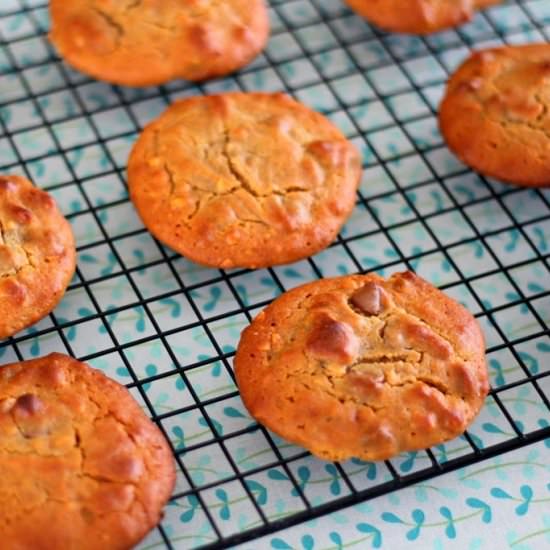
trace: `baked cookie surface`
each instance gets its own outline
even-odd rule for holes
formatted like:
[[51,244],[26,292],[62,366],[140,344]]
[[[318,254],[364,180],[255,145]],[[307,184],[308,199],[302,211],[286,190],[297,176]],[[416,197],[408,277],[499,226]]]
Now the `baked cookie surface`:
[[0,491],[0,529],[2,533],[2,547],[11,550],[37,549],[126,550],[133,547],[160,519],[161,511],[173,488],[175,475],[173,461],[167,444],[158,428],[146,417],[127,390],[95,369],[62,354],[52,354],[42,358],[0,367]]
[[423,449],[451,439],[462,433],[480,410],[488,390],[488,378],[484,350],[484,340],[478,324],[467,310],[425,281],[411,273],[402,273],[385,280],[375,275],[355,275],[313,282],[285,293],[259,314],[243,334],[235,358],[235,369],[240,392],[247,409],[261,423],[287,440],[305,447],[318,457],[329,460],[340,460],[355,457],[365,460],[387,459],[401,452]]
[[247,64],[263,49],[269,35],[269,21],[264,0],[116,0],[50,0],[51,39],[62,57],[76,68],[98,79],[129,86],[142,86],[160,84],[176,78],[199,80],[227,74]]
[[449,80],[445,96],[440,107],[439,120],[441,131],[449,147],[463,162],[483,174],[508,182],[526,186],[550,186],[550,47],[549,43],[529,45],[504,47],[476,52],[468,58]]
[[31,182],[20,176],[7,175],[0,178],[0,338],[6,338],[38,321],[52,311],[61,299],[71,279],[75,269],[76,255],[74,239],[70,225],[58,209],[54,200],[49,194],[33,186]]
[[382,28],[389,31],[413,34],[428,34],[468,22],[473,16],[477,10],[500,3],[502,0],[409,0],[405,3],[401,0],[344,0],[352,9],[373,23]]
[[232,93],[220,95],[194,97],[177,102],[144,130],[132,151],[128,166],[129,193],[143,222],[158,239],[183,255],[201,264],[218,267],[258,267],[286,263],[306,257],[326,247],[335,237],[354,206],[361,170],[360,156],[357,150],[328,119],[283,94]]

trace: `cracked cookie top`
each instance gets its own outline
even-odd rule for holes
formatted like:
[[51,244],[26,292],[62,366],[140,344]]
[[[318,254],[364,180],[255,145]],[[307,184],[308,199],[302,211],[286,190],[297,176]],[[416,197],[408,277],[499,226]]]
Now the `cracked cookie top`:
[[348,5],[358,13],[370,21],[384,29],[395,32],[414,34],[428,34],[465,23],[473,17],[475,11],[501,2],[501,0],[409,0],[405,3],[401,0],[344,0]]
[[75,269],[75,245],[71,227],[58,209],[53,198],[45,192],[33,186],[31,182],[22,177],[10,175],[0,177],[0,338],[5,338],[33,324],[53,310],[62,297]]
[[462,433],[478,413],[488,392],[488,382],[483,337],[477,322],[465,308],[416,275],[408,272],[394,275],[387,280],[375,275],[356,275],[313,282],[285,293],[259,314],[243,334],[235,358],[235,370],[240,391],[246,408],[262,424],[292,442],[303,446],[319,457],[328,460],[341,460],[356,457],[366,460],[387,459],[401,452],[423,449],[451,439]]
[[0,368],[0,503],[0,529],[3,547],[13,549],[35,549],[126,550],[136,544],[160,519],[161,511],[173,488],[175,475],[172,457],[167,444],[160,431],[145,415],[126,389],[96,370],[65,355],[52,354],[42,358],[8,365]]
[[157,238],[185,256],[199,263],[222,268],[241,267],[255,268],[294,261],[308,256],[326,247],[335,237],[354,205],[361,169],[360,156],[356,149],[326,118],[282,94],[232,93],[220,95],[194,97],[177,102],[144,130],[130,156],[128,171],[130,195],[144,223]]
[[450,79],[440,110],[439,119],[441,130],[449,147],[462,161],[483,174],[508,182],[526,186],[550,186],[550,115],[548,111],[550,104],[550,44],[537,44],[499,48],[479,51],[471,55]]
[[247,64],[263,49],[269,35],[269,24],[265,0],[50,0],[51,40],[65,59],[76,68],[101,80],[129,86],[143,86],[160,84],[176,78],[199,80],[227,74]]

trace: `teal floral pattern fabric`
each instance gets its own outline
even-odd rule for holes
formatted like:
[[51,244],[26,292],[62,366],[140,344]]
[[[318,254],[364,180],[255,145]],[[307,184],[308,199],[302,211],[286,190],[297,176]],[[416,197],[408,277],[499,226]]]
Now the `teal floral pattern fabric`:
[[399,493],[377,498],[249,543],[237,546],[238,550],[268,549],[283,550],[340,550],[348,548],[416,548],[440,550],[479,550],[492,548],[522,550],[537,550],[550,546],[550,438],[540,443],[495,458],[438,478],[403,489]]

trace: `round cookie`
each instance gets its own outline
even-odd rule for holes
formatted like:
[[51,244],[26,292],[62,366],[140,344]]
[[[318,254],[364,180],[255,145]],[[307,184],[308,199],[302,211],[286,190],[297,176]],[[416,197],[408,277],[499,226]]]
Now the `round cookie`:
[[176,78],[198,81],[227,74],[249,63],[264,47],[269,34],[269,20],[264,0],[229,0],[222,2],[211,0],[70,0],[50,0],[50,17],[52,25],[50,38],[63,58],[76,68],[98,79],[127,86],[143,86],[161,84]]
[[132,151],[128,166],[130,195],[145,225],[161,241],[188,258],[205,265],[224,268],[239,267],[255,268],[290,262],[309,256],[326,247],[335,237],[354,206],[361,170],[360,156],[357,150],[328,119],[283,94],[232,93],[228,94],[194,97],[177,102],[145,129]]
[[537,187],[550,185],[550,49],[550,44],[541,44],[504,47],[476,52],[463,63],[450,79],[439,113],[439,120],[441,131],[450,149],[466,164],[485,175],[519,185]]
[[58,209],[52,197],[45,192],[33,186],[31,182],[22,177],[11,175],[0,177],[0,338],[5,338],[33,324],[51,312],[61,299],[74,273],[76,258],[75,243],[70,225]]
[[162,509],[173,489],[175,477],[173,460],[168,446],[160,431],[145,415],[126,389],[100,372],[65,355],[56,353],[37,359],[0,367],[0,471],[0,524],[3,548],[22,549],[127,550],[135,545],[160,520]]
[[501,0],[408,0],[405,8],[403,0],[345,0],[349,6],[359,14],[378,26],[389,31],[413,34],[427,34],[439,31],[465,23],[473,17],[475,11],[501,2]]
[[282,295],[261,313],[243,333],[235,359],[236,376],[243,401],[249,411],[259,422],[286,439],[309,449],[315,455],[326,460],[342,460],[355,457],[365,460],[383,460],[405,451],[424,449],[454,438],[463,432],[481,408],[488,390],[488,378],[484,350],[484,340],[478,324],[465,308],[419,277],[407,272],[393,275],[387,281],[375,275],[355,275],[317,281],[294,289]]

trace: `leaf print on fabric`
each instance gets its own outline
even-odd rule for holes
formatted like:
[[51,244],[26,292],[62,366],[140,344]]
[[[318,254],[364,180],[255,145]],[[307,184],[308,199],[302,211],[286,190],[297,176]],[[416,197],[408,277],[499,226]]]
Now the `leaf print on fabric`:
[[330,487],[330,491],[332,495],[336,496],[340,495],[341,491],[340,482],[340,477],[338,472],[335,466],[331,464],[325,465],[325,470],[331,477]]
[[408,531],[406,535],[407,539],[412,541],[418,538],[421,529],[425,519],[425,515],[423,511],[419,509],[415,509],[412,513],[412,518],[415,524],[414,528]]
[[301,542],[303,550],[313,550],[315,546],[315,542],[312,536],[310,535],[304,535],[301,540]]
[[249,418],[246,416],[240,411],[234,407],[225,407],[223,410],[224,414],[229,417],[234,418]]
[[[76,338],[77,330],[76,325],[72,325],[65,329],[65,334],[68,340],[73,342]],[[65,318],[57,316],[57,321],[62,325],[70,322],[69,321],[69,320]]]
[[527,367],[532,374],[537,374],[539,371],[539,365],[537,359],[531,355],[523,351],[518,351],[518,355]]
[[336,549],[334,550],[341,550],[344,548],[343,543],[342,537],[338,533],[333,531],[334,532],[329,533],[329,537],[332,542],[336,545]]
[[284,480],[288,481],[290,479],[284,473],[278,470],[272,469],[268,471],[268,476],[270,479],[277,480]]
[[229,500],[227,494],[225,490],[220,488],[215,491],[215,495],[218,500],[221,501],[222,505],[219,509],[219,515],[222,520],[226,521],[230,519],[231,515],[229,504]]
[[183,429],[179,426],[174,426],[172,429],[172,433],[175,437],[176,439],[172,441],[176,449],[181,449],[185,447],[185,435]]
[[[522,485],[519,491],[520,495],[516,497],[510,494],[504,490],[498,487],[491,489],[490,493],[494,498],[513,500],[519,502],[519,504],[515,509],[515,513],[519,516],[523,516],[528,513],[531,503],[546,503],[550,502],[550,498],[547,497],[535,499],[532,487],[528,485]],[[550,489],[550,483],[548,488]]]
[[449,508],[444,506],[439,509],[441,514],[448,522],[448,523],[445,529],[445,533],[448,538],[452,539],[456,538],[456,531],[452,514]]
[[384,512],[381,516],[382,520],[389,523],[405,523],[399,517],[394,514],[390,512]]
[[372,548],[380,548],[382,545],[382,535],[381,531],[374,526],[370,524],[366,523],[360,523],[356,525],[356,529],[362,533],[366,533],[372,536]]
[[351,459],[351,463],[360,467],[359,469],[350,473],[354,474],[354,475],[363,470],[367,479],[372,481],[377,478],[378,471],[376,463],[372,462],[366,462],[359,459],[354,458]]
[[[309,468],[305,466],[300,466],[297,471],[297,476],[299,480],[298,486],[303,492],[310,479],[311,475]],[[293,488],[291,492],[294,497],[300,495],[296,488]]]
[[503,499],[512,499],[513,497],[507,493],[507,492],[502,489],[498,488],[492,488],[490,492],[492,496],[496,498]]
[[406,453],[407,459],[401,463],[400,468],[402,472],[406,473],[410,472],[413,468],[417,457],[418,456],[418,452],[415,451]]
[[481,510],[482,512],[481,518],[484,523],[490,523],[492,519],[492,514],[491,507],[487,503],[477,498],[471,497],[466,500],[466,504],[471,507],[475,509]]
[[510,432],[506,432],[496,425],[490,422],[487,422],[482,424],[482,429],[488,433],[509,435],[507,434]]
[[533,497],[533,492],[530,486],[524,484],[520,489],[521,496],[524,500],[516,509],[516,514],[519,516],[523,516],[528,512],[529,506]]
[[[211,422],[218,435],[223,435],[223,428],[221,424],[219,422],[212,418],[210,418],[210,422]],[[201,417],[198,422],[201,426],[205,427],[209,427],[207,420],[205,418]]]
[[289,545],[283,540],[279,538],[276,538],[271,540],[271,547],[276,550],[293,550],[293,547]]
[[179,302],[173,299],[169,298],[164,298],[160,300],[160,303],[169,306],[170,316],[173,318],[177,319],[181,314],[181,310],[182,310],[181,306]]
[[196,511],[200,506],[198,498],[194,495],[190,495],[186,497],[189,505],[189,509],[181,514],[179,517],[181,522],[186,523],[190,522],[194,516]]
[[254,496],[258,504],[261,506],[265,505],[267,503],[268,497],[267,489],[261,484],[254,480],[248,479],[244,481]]
[[501,363],[493,358],[489,360],[489,368],[495,373],[492,375],[492,379],[497,386],[504,385],[505,379],[503,373],[503,369]]

